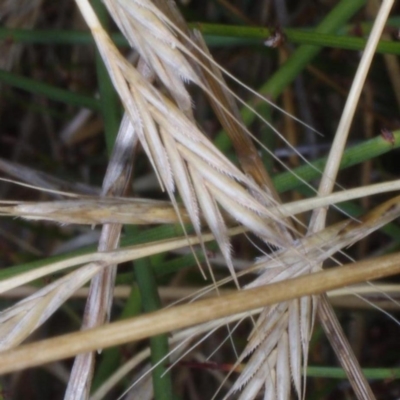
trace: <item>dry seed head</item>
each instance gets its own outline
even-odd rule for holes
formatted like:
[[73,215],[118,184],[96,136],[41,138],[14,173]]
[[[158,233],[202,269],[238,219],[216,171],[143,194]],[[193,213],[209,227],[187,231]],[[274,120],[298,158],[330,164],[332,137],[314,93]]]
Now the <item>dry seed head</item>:
[[[121,19],[121,30],[126,33],[133,31],[136,35],[132,41],[148,64],[161,68],[157,74],[176,101],[177,106],[166,97],[159,93],[136,73],[107,42],[107,38],[94,26],[94,33],[99,43],[103,41],[102,54],[132,120],[137,122],[137,133],[163,184],[172,198],[174,194],[174,180],[185,183],[177,186],[187,206],[195,227],[199,227],[198,201],[203,212],[210,206],[212,210],[208,217],[209,223],[218,241],[230,267],[231,267],[228,237],[222,216],[218,208],[218,203],[230,210],[237,219],[257,234],[266,238],[279,235],[270,230],[265,231],[264,221],[255,221],[255,215],[275,220],[280,217],[263,211],[266,203],[262,201],[262,192],[251,179],[243,178],[240,171],[231,168],[229,164],[214,160],[220,156],[196,131],[196,127],[190,123],[190,107],[187,94],[182,93],[183,84],[176,83],[181,79],[182,71],[172,71],[171,55],[180,47],[180,43],[167,27],[159,12],[151,2],[142,0],[129,2],[121,0],[120,4],[132,6],[136,4],[138,13],[130,16],[134,19],[139,18],[136,25],[117,9]],[[288,311],[283,311],[283,315],[289,314],[292,321],[301,321],[300,330],[298,325],[283,329],[280,340],[274,345],[264,343],[264,338],[253,335],[258,341],[256,346],[264,350],[264,371],[260,368],[258,361],[253,363],[254,371],[248,371],[247,379],[251,379],[256,384],[247,387],[241,398],[254,398],[266,378],[266,393],[274,388],[280,398],[288,397],[288,370],[283,361],[290,357],[290,364],[296,389],[299,396],[300,381],[294,371],[299,365],[299,337],[306,355],[312,317],[312,300],[308,298],[303,301],[287,304]],[[293,257],[303,251],[307,241],[301,241],[302,247],[293,252],[282,264],[283,268],[287,265],[294,275],[302,273],[309,269],[310,252],[305,252],[304,258],[297,264],[293,266]],[[167,114],[172,112],[181,123],[180,128],[184,138],[174,135],[176,127],[172,128],[156,119],[161,113]],[[340,249],[351,236],[353,240],[362,236],[354,226],[350,236],[343,234],[336,244]],[[201,143],[208,152],[204,160],[192,161],[198,156],[191,150]],[[236,184],[234,191],[242,195],[235,205],[231,200],[232,194],[230,184]],[[205,167],[214,169],[220,173],[218,183],[212,173],[208,175]],[[144,37],[139,31],[153,28],[152,36]],[[183,78],[197,81],[186,69]],[[172,156],[177,156],[179,161],[175,166],[170,165]],[[320,260],[323,247],[321,243],[316,252]],[[169,33],[168,39],[161,37],[164,30]],[[266,369],[270,377],[259,377]],[[158,45],[160,50],[158,54],[152,52]],[[297,345],[292,349],[292,336]],[[283,239],[283,247],[289,243]],[[148,111],[150,103],[154,110]],[[185,113],[180,114],[178,107]],[[194,198],[197,193],[199,199]],[[242,213],[246,217],[239,217]]]

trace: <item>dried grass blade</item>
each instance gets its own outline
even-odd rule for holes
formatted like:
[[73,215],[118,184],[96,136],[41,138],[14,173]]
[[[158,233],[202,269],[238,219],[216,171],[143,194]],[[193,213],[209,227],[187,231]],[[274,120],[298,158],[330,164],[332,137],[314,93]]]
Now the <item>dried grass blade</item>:
[[[108,265],[119,263],[178,248],[187,246],[189,240],[192,245],[200,243],[198,237],[184,237],[176,240],[161,241],[160,246],[148,245],[133,246],[132,250],[124,249],[106,253],[95,253],[60,262],[2,281],[2,292],[6,291],[38,278],[60,270],[60,268],[64,268],[90,261],[92,262],[65,276],[37,291],[28,297],[22,300],[10,308],[0,312],[0,350],[5,350],[16,346],[28,337],[35,329],[41,325],[78,289],[87,283],[91,278]],[[214,239],[212,235],[203,234],[202,238],[204,242]],[[237,229],[229,232],[230,234],[234,232],[238,233],[242,231]]]
[[[25,284],[34,280],[78,265],[92,262],[99,263],[104,265],[117,264],[163,252],[175,250],[186,246],[199,244],[200,240],[198,237],[188,236],[152,242],[146,244],[130,246],[125,248],[103,253],[99,252],[74,257],[61,261],[55,262],[51,264],[1,280],[0,285],[0,294]],[[235,235],[243,233],[243,228],[238,227],[229,229],[229,235]],[[214,240],[214,235],[203,233],[201,240],[205,242]]]
[[[30,220],[45,220],[65,224],[79,224],[94,225],[116,223],[123,223],[137,225],[162,224],[172,224],[179,223],[175,210],[170,202],[156,201],[149,199],[131,199],[103,198],[97,197],[77,200],[66,200],[46,202],[19,202],[15,205],[10,205],[0,206],[0,214],[6,216],[21,217]],[[191,221],[184,207],[178,205],[178,210],[182,221],[186,223]]]
[[318,315],[325,332],[329,339],[332,347],[346,373],[354,391],[358,399],[373,400],[375,396],[366,378],[356,357],[354,356],[353,351],[334,312],[326,294],[320,295],[319,302]]
[[367,280],[377,279],[396,274],[400,272],[400,254],[392,254],[304,276],[283,282],[279,282],[265,287],[239,291],[233,294],[222,296],[212,299],[208,299],[185,305],[162,310],[135,318],[113,323],[91,330],[78,332],[60,337],[25,345],[13,350],[2,353],[2,362],[0,366],[0,374],[69,357],[72,355],[142,339],[157,334],[180,329],[200,323],[272,304],[327,291]]
[[200,61],[200,65],[206,66],[198,70],[202,74],[203,82],[209,90],[208,95],[209,100],[219,120],[232,141],[240,163],[245,173],[253,178],[254,180],[262,189],[267,191],[276,202],[280,203],[280,199],[277,193],[270,177],[264,166],[257,150],[250,138],[244,125],[235,101],[232,95],[226,88],[223,77],[220,70],[210,60],[212,56],[209,51],[200,32],[194,31],[193,35],[196,43],[203,52],[196,51],[195,55]]
[[[46,189],[54,191],[67,191],[73,193],[79,193],[89,195],[98,195],[100,191],[99,189],[82,183],[72,183],[55,177],[49,174],[33,169],[33,168],[24,166],[24,165],[0,158],[0,170],[22,182],[26,182],[33,186],[36,186],[42,190]],[[57,196],[63,193],[53,193]]]
[[[62,223],[88,224],[92,225],[110,223],[122,223],[139,225],[144,224],[175,223],[180,222],[177,216],[177,212],[182,222],[193,222],[185,208],[178,204],[171,205],[171,203],[149,199],[113,198],[85,197],[81,199],[43,202],[0,201],[0,214],[7,216],[21,217],[31,220],[47,220]],[[387,192],[400,190],[400,180],[397,180],[334,193],[327,196],[301,200],[272,207],[268,209],[258,209],[258,214],[262,214],[273,219],[275,214],[283,216],[291,216],[323,206],[330,206],[341,202]],[[192,185],[186,176],[186,167],[182,163],[182,158],[175,150],[167,148],[168,157],[176,156],[173,161],[176,165],[172,166],[181,180],[176,184],[180,186],[181,181],[185,182],[180,191],[184,200],[188,194],[184,192]],[[195,205],[185,205],[188,209],[192,209],[190,215],[198,215]],[[227,213],[223,213],[224,219],[229,222],[233,218]],[[219,195],[223,201],[229,202],[229,196]],[[189,203],[196,200],[189,195]],[[219,186],[211,185],[217,192]],[[229,186],[232,181],[225,181]],[[273,222],[268,220],[263,223],[273,223]],[[254,231],[262,231],[265,227]],[[227,204],[225,208],[232,209]],[[249,216],[247,211],[243,215]],[[180,165],[178,171],[178,161]],[[221,177],[222,181],[226,177]]]
[[[336,179],[345,145],[358,101],[378,43],[394,2],[394,0],[384,0],[377,15],[354,79],[341,117],[329,155],[319,187],[318,193],[321,197],[332,192]],[[310,224],[309,232],[315,232],[321,229],[325,225],[326,209],[322,208],[314,211]]]
[[[138,140],[134,127],[126,115],[122,120],[103,183],[103,196],[120,196],[124,195],[129,184],[132,170],[134,149]],[[83,318],[82,329],[89,329],[103,324],[109,321],[112,303],[117,264],[113,264],[102,269],[92,280]],[[79,400],[88,398],[94,370],[95,356],[93,352],[76,356],[64,398],[70,400]],[[118,248],[122,228],[122,224],[105,224],[102,229],[98,247],[98,251],[109,251]]]
[[[373,57],[378,43],[392,7],[395,0],[384,0],[380,8],[374,24],[354,79],[344,108],[324,171],[318,192],[321,197],[332,192],[339,168],[340,162],[358,101]],[[364,378],[355,356],[348,344],[339,351],[338,345],[345,342],[343,334],[339,325],[334,319],[330,321],[331,327],[335,326],[335,331],[331,330],[325,332],[337,352],[338,357],[345,357],[340,363],[345,367],[350,367],[346,371],[355,392],[360,400],[367,398],[373,399],[375,398],[366,379]],[[327,208],[320,208],[313,211],[308,232],[319,232],[325,225],[327,212]],[[318,308],[319,312],[319,318],[324,321],[324,327],[330,328],[326,321],[333,318],[334,313],[325,296],[324,297],[322,306]],[[340,338],[333,335],[340,334]]]
[[82,286],[90,280],[103,267],[98,263],[91,263],[80,269],[75,271],[40,290],[16,304],[10,308],[5,310],[0,313],[0,350],[5,350],[16,346],[24,340],[38,327],[42,324],[74,293],[76,289]]

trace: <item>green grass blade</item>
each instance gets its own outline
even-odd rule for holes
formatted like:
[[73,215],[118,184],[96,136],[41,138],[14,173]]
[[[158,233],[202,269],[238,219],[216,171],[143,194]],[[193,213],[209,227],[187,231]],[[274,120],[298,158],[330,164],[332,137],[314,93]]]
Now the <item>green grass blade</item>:
[[[155,400],[170,400],[172,397],[172,388],[171,373],[167,372],[169,360],[166,357],[169,353],[168,335],[162,334],[150,338],[151,360],[153,366],[152,377]],[[158,293],[158,289],[154,273],[146,258],[135,262],[135,273],[142,299],[144,312],[150,312],[158,310],[162,307]]]
[[6,84],[26,91],[30,93],[43,95],[50,99],[62,102],[66,104],[82,107],[98,111],[102,108],[99,101],[93,97],[81,94],[74,93],[67,90],[65,90],[40,82],[36,80],[24,77],[4,70],[0,70],[0,80]]

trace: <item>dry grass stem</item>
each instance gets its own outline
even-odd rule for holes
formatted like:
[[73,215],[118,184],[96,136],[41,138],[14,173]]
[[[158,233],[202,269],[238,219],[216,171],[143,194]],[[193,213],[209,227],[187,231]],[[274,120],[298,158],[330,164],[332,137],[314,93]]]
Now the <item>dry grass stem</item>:
[[[369,309],[374,308],[395,311],[398,307],[397,301],[394,302],[400,291],[400,286],[393,284],[361,284],[348,288],[336,289],[327,293],[332,305],[339,308],[362,309]],[[199,293],[204,291],[203,287],[196,288],[190,287],[179,287],[159,286],[159,293],[162,300],[166,302],[175,301],[180,301],[196,297]],[[1,298],[18,299],[32,295],[38,290],[36,286],[25,285],[0,294]],[[132,288],[128,285],[119,285],[114,288],[113,298],[118,299],[128,299]],[[89,291],[89,287],[84,287],[75,291],[71,298],[86,298]],[[222,295],[230,294],[237,291],[234,289],[225,289],[221,288],[218,292]],[[209,292],[201,295],[201,298],[207,298],[216,294]],[[374,306],[372,301],[378,302],[378,306]]]
[[60,337],[22,346],[2,353],[2,363],[0,367],[0,373],[5,373],[70,357],[77,354],[133,341],[162,333],[180,329],[200,323],[244,312],[271,304],[284,302],[291,299],[324,292],[363,281],[377,279],[387,276],[396,274],[400,272],[400,255],[395,254],[339,267],[332,269],[269,285],[267,291],[264,287],[240,291],[231,295],[204,300],[191,304],[163,310],[132,319],[113,323],[91,330],[78,332]]
[[[96,197],[83,199],[42,202],[18,202],[14,201],[9,203],[0,201],[0,215],[18,217],[22,217],[29,220],[35,220],[52,221],[64,224],[83,224],[94,225],[112,223],[124,223],[137,225],[160,224],[170,224],[182,222],[190,222],[190,218],[183,206],[179,204],[173,206],[170,202],[147,199],[117,198],[101,198]],[[396,180],[333,193],[326,196],[321,196],[296,201],[274,206],[269,209],[271,213],[275,213],[284,217],[289,217],[321,207],[333,206],[339,203],[378,194],[400,190],[400,180]],[[231,222],[231,218],[227,213],[223,213],[225,219]],[[175,211],[179,210],[179,218]],[[200,216],[204,221],[204,216]]]
[[[184,237],[159,241],[157,244],[151,243],[144,245],[131,246],[126,248],[107,252],[97,252],[71,258],[44,266],[31,271],[14,276],[10,278],[3,279],[0,284],[0,293],[7,291],[37,279],[72,267],[91,262],[104,265],[116,264],[144,257],[161,252],[170,251],[180,248],[185,247],[189,244],[194,245],[199,243],[199,237]],[[229,234],[236,235],[243,232],[243,228],[233,228],[228,231]],[[204,243],[215,239],[211,234],[203,234]]]
[[[335,136],[323,175],[319,186],[318,195],[323,196],[331,193],[334,187],[339,169],[341,159],[347,139],[350,128],[353,121],[355,111],[373,58],[384,27],[394,2],[394,0],[383,1],[376,18],[352,84]],[[314,211],[310,224],[309,232],[315,232],[323,228],[325,224],[327,208],[319,208]]]
[[[95,351],[169,332],[174,334],[168,339],[172,349],[168,356],[172,365],[220,327],[235,322],[232,333],[246,317],[258,315],[245,347],[230,371],[244,364],[234,382],[230,382],[224,398],[238,395],[239,400],[254,400],[264,391],[264,399],[291,399],[292,387],[298,399],[305,398],[305,382],[310,340],[317,313],[359,399],[374,399],[373,394],[343,333],[325,291],[400,273],[400,254],[391,254],[322,271],[324,261],[342,259],[343,250],[400,217],[400,195],[384,201],[361,217],[345,219],[326,226],[327,211],[343,202],[400,190],[400,180],[368,185],[333,193],[343,153],[358,101],[377,46],[394,0],[384,0],[380,7],[345,105],[316,195],[307,199],[282,203],[235,102],[246,103],[226,85],[224,75],[240,82],[214,61],[200,32],[190,30],[172,0],[103,0],[107,10],[137,56],[135,66],[123,56],[101,24],[89,0],[75,0],[92,36],[124,109],[124,114],[100,191],[89,186],[71,185],[15,163],[0,159],[0,169],[26,185],[39,186],[58,197],[58,201],[0,201],[0,215],[61,224],[102,225],[97,251],[35,268],[0,281],[0,294],[24,298],[0,313],[1,374],[76,356],[65,396],[69,400],[89,399],[95,364]],[[193,245],[199,245],[204,254],[213,284],[196,292],[161,288],[161,295],[190,303],[177,305],[131,319],[109,323],[114,298],[127,298],[126,288],[115,286],[117,264],[186,247],[193,251]],[[29,344],[19,345],[73,296],[87,296],[81,331]],[[191,95],[187,83],[195,84],[206,95],[215,115],[229,136],[237,154],[239,168],[215,146],[195,120]],[[171,201],[128,198],[136,148],[142,149],[154,170],[160,187]],[[123,224],[141,225],[158,224],[181,224],[183,236],[118,249]],[[237,269],[232,254],[231,237],[243,233],[255,242],[261,256],[253,264]],[[100,399],[131,370],[149,358],[150,351],[146,348],[108,379],[92,398]],[[228,271],[229,277],[216,278],[204,244],[215,240]],[[261,114],[249,107],[259,121],[268,125],[296,153],[291,159],[296,165],[303,157]],[[65,271],[65,275],[37,290],[25,285],[41,278]],[[68,124],[63,137],[88,121],[88,113],[84,112]],[[8,68],[18,55],[11,49],[0,62]],[[240,83],[241,87],[280,110],[264,97]],[[34,13],[23,25],[32,27],[38,14]],[[227,293],[223,285],[233,283],[237,290]],[[305,215],[295,216],[312,210],[308,226]],[[197,300],[215,291],[220,296]],[[265,149],[280,164],[287,168],[269,149]],[[189,236],[186,223],[192,226],[194,234]],[[11,5],[0,6],[0,16]],[[152,396],[146,381],[146,397]],[[141,398],[145,395],[138,389],[135,395]],[[31,6],[38,11],[40,0]],[[90,289],[83,288],[91,280]],[[220,387],[228,382],[229,374]],[[81,193],[75,195],[61,190]]]
[[[342,156],[358,102],[374,55],[385,25],[394,2],[393,0],[386,0],[382,4],[379,10],[365,48],[350,90],[335,136],[319,186],[318,195],[322,196],[331,193],[335,184]],[[347,372],[350,381],[356,394],[358,399],[373,399],[375,398],[369,385],[363,374],[356,358],[347,340],[327,299],[326,295],[322,295],[320,299],[321,304],[318,308],[319,316],[321,322],[328,337],[336,352],[343,367]],[[318,232],[324,228],[326,220],[327,208],[318,208],[313,211],[308,231],[310,233]],[[320,270],[322,265],[315,267]],[[314,312],[316,312],[316,307],[314,303]]]

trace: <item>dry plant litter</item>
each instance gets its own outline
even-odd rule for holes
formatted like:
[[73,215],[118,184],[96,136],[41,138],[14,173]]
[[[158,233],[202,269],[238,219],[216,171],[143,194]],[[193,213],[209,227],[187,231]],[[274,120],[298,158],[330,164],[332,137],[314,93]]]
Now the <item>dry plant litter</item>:
[[[99,20],[101,6],[97,4],[98,15],[88,0],[75,1],[95,41],[102,63],[98,58],[99,70],[104,67],[124,109],[100,192],[90,189],[78,195],[59,190],[62,184],[42,175],[48,193],[64,198],[53,201],[1,201],[1,215],[66,224],[102,225],[96,252],[51,262],[45,266],[1,278],[0,292],[5,293],[66,269],[75,268],[0,312],[0,341],[3,360],[0,372],[8,372],[76,355],[64,395],[66,399],[103,398],[133,367],[138,370],[133,389],[129,384],[126,397],[170,399],[173,391],[170,369],[191,351],[202,360],[199,365],[208,366],[195,350],[207,336],[228,324],[227,335],[232,341],[242,322],[250,318],[251,332],[244,347],[223,378],[217,370],[214,375],[219,384],[215,397],[247,399],[286,399],[307,397],[306,374],[311,336],[317,319],[325,331],[358,399],[371,399],[375,397],[343,332],[325,291],[398,273],[398,253],[322,271],[322,264],[329,260],[339,263],[345,249],[399,218],[399,197],[387,198],[360,217],[346,216],[341,221],[325,226],[328,208],[334,210],[337,203],[398,190],[399,180],[376,184],[365,184],[358,188],[333,192],[356,108],[374,55],[394,2],[386,0],[380,5],[347,98],[346,103],[323,170],[311,166],[321,177],[316,194],[307,199],[283,203],[252,139],[259,143],[243,121],[236,103],[246,104],[223,80],[233,76],[214,61],[200,32],[189,28],[173,1],[143,0],[104,0],[107,11],[135,53],[136,62],[132,63],[120,51]],[[212,290],[217,295],[213,298],[157,311],[126,322],[110,322],[118,264],[136,260],[135,275],[139,284],[145,311],[154,311],[161,306],[156,296],[152,305],[146,305],[146,286],[156,282],[142,258],[187,247],[193,255],[203,276],[210,275],[212,284],[195,295],[194,300]],[[21,344],[90,281],[80,332],[31,344]],[[237,155],[238,167],[215,146],[196,119],[189,84],[195,84],[209,100],[217,118],[231,139]],[[150,350],[136,348],[137,354],[90,395],[97,354],[107,347],[150,337]],[[138,148],[142,149],[154,170],[159,186],[168,196],[170,201],[128,199]],[[145,243],[119,248],[124,224],[177,224],[181,231],[168,239],[149,238]],[[250,244],[257,240],[258,259],[249,267],[238,271],[232,251],[231,238],[239,234],[246,235]],[[230,275],[224,278],[212,265],[213,256],[205,247],[214,239]],[[17,179],[27,181],[28,170],[4,159],[1,169]],[[254,107],[245,106],[289,146],[295,159],[306,160]],[[11,51],[5,68],[10,69],[18,58]],[[392,147],[399,141],[396,131],[389,139],[383,138]],[[223,295],[225,283],[237,288],[233,294]],[[299,175],[292,173],[308,190],[312,187]],[[274,107],[267,97],[258,95],[257,100]],[[79,114],[79,123],[86,123],[89,114]],[[261,143],[278,165],[283,163]],[[152,369],[142,363],[151,355]],[[173,331],[171,338],[154,336]],[[162,347],[163,358],[156,354],[156,346]],[[312,210],[309,219],[297,215]],[[29,171],[39,183],[39,173]],[[151,372],[153,383],[147,378]]]

